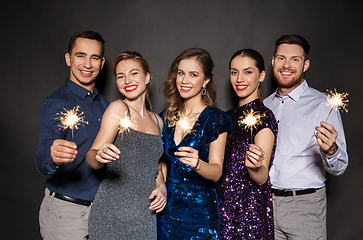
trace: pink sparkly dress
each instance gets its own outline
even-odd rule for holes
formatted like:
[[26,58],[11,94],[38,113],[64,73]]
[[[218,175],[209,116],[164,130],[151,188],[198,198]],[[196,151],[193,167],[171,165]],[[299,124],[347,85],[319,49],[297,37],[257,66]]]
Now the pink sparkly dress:
[[238,125],[238,121],[245,111],[253,110],[265,115],[265,117],[261,118],[262,124],[258,125],[252,130],[253,139],[258,132],[264,128],[270,128],[275,136],[275,141],[270,159],[269,170],[273,162],[276,145],[277,129],[277,123],[273,114],[259,99],[257,99],[247,104],[233,109],[227,112],[231,117],[233,122],[236,127],[228,136],[225,154],[223,173],[217,185],[217,191],[219,199],[221,216],[221,239],[274,239],[272,194],[270,180],[268,179],[266,183],[260,186],[252,180],[245,165],[245,154],[248,149],[251,142],[251,130]]

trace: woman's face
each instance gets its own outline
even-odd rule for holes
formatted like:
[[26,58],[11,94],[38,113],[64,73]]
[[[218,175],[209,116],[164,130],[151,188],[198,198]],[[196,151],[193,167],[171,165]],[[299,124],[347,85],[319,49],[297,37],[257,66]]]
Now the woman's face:
[[116,73],[117,85],[120,92],[122,94],[129,99],[134,99],[138,97],[144,93],[146,89],[146,85],[150,82],[150,73],[144,74],[141,65],[137,61],[130,59],[127,60],[123,60],[118,63],[115,71]]
[[179,92],[181,97],[186,100],[191,99],[196,97],[201,99],[201,91],[204,85],[205,87],[210,80],[211,79],[205,79],[204,73],[197,60],[193,58],[185,59],[181,60],[178,66],[176,81],[176,86]]
[[265,73],[264,71],[260,73],[257,67],[256,68],[255,60],[249,57],[245,57],[237,56],[231,62],[230,77],[230,81],[234,90],[238,96],[240,100],[240,105],[245,105],[244,104],[254,100],[254,99],[258,98],[258,90],[259,84],[263,81],[265,77]]

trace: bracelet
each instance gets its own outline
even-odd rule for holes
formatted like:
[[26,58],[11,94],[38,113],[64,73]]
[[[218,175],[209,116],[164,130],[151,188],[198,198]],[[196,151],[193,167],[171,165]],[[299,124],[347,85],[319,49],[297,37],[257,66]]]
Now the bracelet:
[[197,168],[199,165],[200,160],[199,157],[196,165],[194,168],[194,169],[198,169]]

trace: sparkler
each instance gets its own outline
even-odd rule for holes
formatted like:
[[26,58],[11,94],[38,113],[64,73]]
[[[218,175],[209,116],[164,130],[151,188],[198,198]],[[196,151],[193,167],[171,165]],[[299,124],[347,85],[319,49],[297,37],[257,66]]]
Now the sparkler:
[[260,115],[259,112],[254,112],[253,109],[248,110],[250,111],[243,111],[243,116],[240,117],[238,123],[240,127],[244,126],[245,129],[250,128],[251,134],[251,142],[253,142],[253,137],[252,132],[253,134],[253,128],[254,128],[258,125],[262,124],[261,117],[262,119],[265,115],[264,114]]
[[194,124],[194,120],[186,116],[178,114],[179,116],[178,118],[176,115],[174,119],[170,121],[170,125],[168,126],[174,126],[178,127],[179,131],[184,132],[187,134],[191,132],[193,132],[192,131]]
[[348,112],[347,107],[349,100],[347,99],[348,93],[338,93],[335,88],[334,91],[329,90],[328,89],[326,94],[328,97],[328,104],[331,105],[331,108],[329,113],[325,121],[327,121],[327,120],[331,113],[333,109],[339,109],[342,111]]
[[134,127],[134,125],[131,120],[131,118],[132,117],[128,116],[127,111],[126,113],[121,115],[122,116],[117,116],[119,127],[119,131],[122,132],[127,131],[125,130],[130,131],[130,128]]
[[84,124],[88,124],[88,121],[85,121],[85,117],[83,112],[79,110],[80,106],[78,104],[77,106],[70,110],[68,110],[64,108],[63,107],[64,111],[56,114],[60,116],[54,119],[56,119],[60,121],[59,128],[65,130],[68,128],[71,129],[72,135],[72,140],[74,143],[74,134],[73,129],[78,129],[78,126],[80,126]]

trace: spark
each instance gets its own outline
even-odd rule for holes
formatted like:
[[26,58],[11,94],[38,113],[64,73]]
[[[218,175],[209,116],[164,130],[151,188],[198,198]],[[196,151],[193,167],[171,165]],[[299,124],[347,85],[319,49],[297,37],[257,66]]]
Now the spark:
[[80,106],[78,104],[77,106],[70,110],[68,110],[64,108],[63,107],[64,111],[56,114],[60,116],[54,119],[56,119],[60,121],[59,128],[65,130],[69,128],[72,132],[72,141],[74,141],[74,136],[73,129],[78,129],[78,126],[80,126],[84,124],[88,124],[88,121],[85,121],[85,117],[83,112],[79,110]]
[[335,88],[334,91],[328,89],[326,94],[328,97],[327,103],[331,106],[331,108],[327,118],[325,119],[327,120],[331,113],[333,109],[339,110],[337,109],[339,109],[342,111],[348,112],[347,107],[349,100],[347,99],[348,93],[338,93]]
[[170,125],[171,127],[174,126],[178,127],[179,131],[186,133],[188,133],[187,134],[192,132],[194,125],[194,120],[188,117],[183,115],[177,114],[177,116],[175,116],[173,120],[170,121]]
[[240,117],[240,120],[238,120],[238,124],[241,128],[243,125],[245,129],[246,129],[250,128],[251,134],[251,142],[252,140],[252,134],[253,128],[256,128],[256,126],[262,124],[261,118],[265,117],[265,115],[263,113],[261,116],[259,112],[254,112],[253,109],[248,110],[244,111],[243,112],[243,116]]
[[134,127],[134,124],[133,124],[130,116],[128,116],[127,111],[126,113],[121,115],[117,116],[118,121],[119,129],[120,132],[129,131],[130,129],[130,128]]

